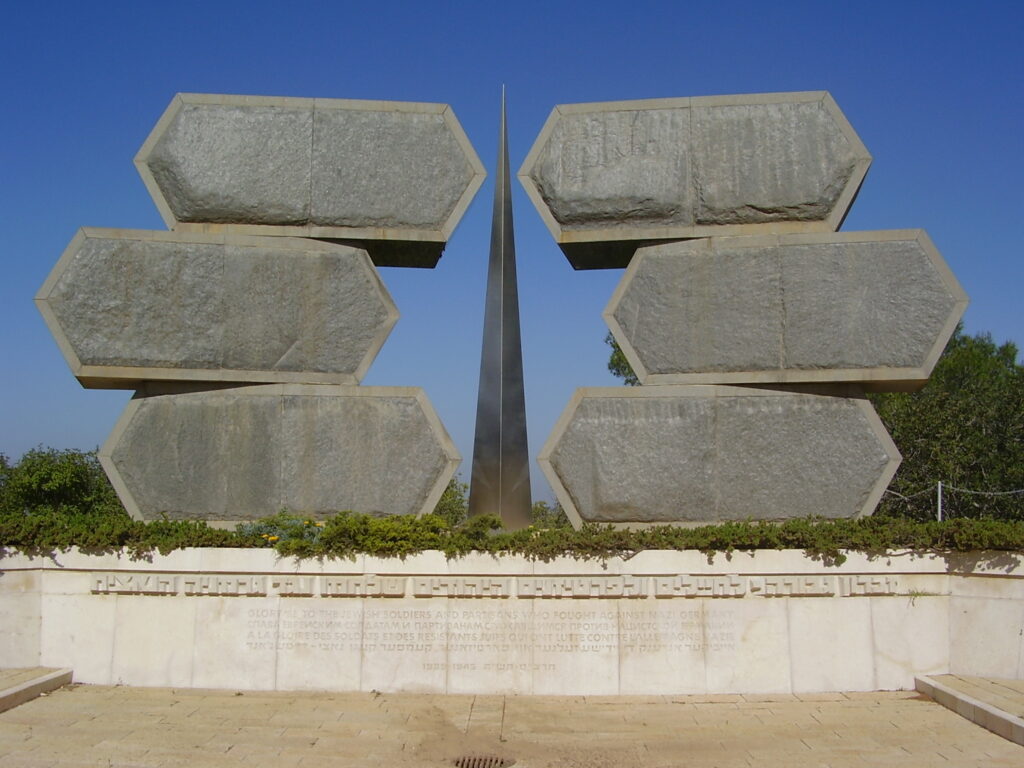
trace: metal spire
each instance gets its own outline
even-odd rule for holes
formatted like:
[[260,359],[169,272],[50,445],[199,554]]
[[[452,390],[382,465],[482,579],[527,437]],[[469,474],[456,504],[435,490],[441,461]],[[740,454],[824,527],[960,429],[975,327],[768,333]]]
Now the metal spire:
[[507,528],[516,530],[530,524],[531,496],[515,254],[507,140],[505,93],[503,86],[498,156],[493,212],[473,461],[469,501],[469,514],[498,514]]

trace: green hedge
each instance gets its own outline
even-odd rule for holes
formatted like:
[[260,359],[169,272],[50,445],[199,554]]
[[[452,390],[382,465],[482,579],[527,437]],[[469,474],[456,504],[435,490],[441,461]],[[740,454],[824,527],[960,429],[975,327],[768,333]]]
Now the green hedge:
[[644,550],[698,550],[706,553],[764,549],[795,549],[841,563],[844,550],[877,553],[899,549],[942,552],[965,551],[1024,551],[1024,522],[1001,519],[953,519],[941,523],[878,515],[860,520],[833,521],[800,519],[782,523],[742,522],[695,528],[659,527],[630,532],[591,524],[576,532],[570,527],[561,509],[541,502],[534,504],[532,528],[507,533],[493,516],[467,519],[466,485],[453,478],[433,514],[417,518],[406,516],[378,517],[343,511],[320,523],[285,511],[266,519],[240,525],[233,531],[213,529],[201,522],[164,520],[145,523],[131,519],[115,496],[93,452],[39,448],[28,452],[13,466],[0,454],[0,558],[5,552],[50,553],[75,547],[92,552],[127,551],[133,558],[188,547],[273,548],[284,557],[350,557],[359,553],[396,558],[427,550],[441,550],[451,557],[477,552],[520,555],[540,559],[567,556],[583,559],[626,557]]
[[532,528],[505,533],[496,517],[484,516],[453,524],[440,515],[381,517],[342,512],[320,523],[287,513],[239,526],[235,531],[215,530],[200,522],[181,521],[138,522],[121,513],[90,514],[49,509],[0,513],[0,553],[14,551],[37,554],[77,547],[86,551],[101,552],[124,549],[135,557],[187,547],[273,548],[283,556],[345,558],[361,553],[386,557],[400,557],[427,550],[439,550],[454,558],[472,552],[522,555],[535,560],[566,556],[582,559],[627,557],[644,550],[697,550],[705,553],[794,548],[836,563],[844,561],[843,551],[874,553],[905,549],[942,552],[967,551],[1024,551],[1024,523],[1014,521],[957,519],[939,523],[879,517],[838,521],[803,519],[782,523],[744,522],[694,528],[658,527],[635,531],[617,530],[607,526],[585,525],[581,531],[564,528]]

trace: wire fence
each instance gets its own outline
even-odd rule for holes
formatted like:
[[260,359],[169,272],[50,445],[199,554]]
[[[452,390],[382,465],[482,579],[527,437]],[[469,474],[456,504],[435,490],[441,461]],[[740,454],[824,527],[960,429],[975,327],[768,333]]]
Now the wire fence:
[[961,488],[937,481],[935,486],[929,486],[910,494],[903,494],[890,489],[884,491],[895,501],[920,506],[920,502],[913,501],[923,496],[932,496],[935,500],[935,515],[940,521],[951,516],[961,516],[955,513],[949,516],[948,510],[949,494],[964,494],[977,497],[1002,498],[1013,496],[1024,496],[1024,488],[1001,491],[986,491]]

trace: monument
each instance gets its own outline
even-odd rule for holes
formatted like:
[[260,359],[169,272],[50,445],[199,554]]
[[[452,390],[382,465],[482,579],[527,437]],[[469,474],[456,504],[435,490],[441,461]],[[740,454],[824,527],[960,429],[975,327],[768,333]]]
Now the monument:
[[[829,93],[808,92],[556,106],[525,160],[519,179],[571,263],[577,269],[628,267],[605,312],[605,320],[642,383],[636,391],[580,389],[538,457],[570,521],[635,525],[870,515],[899,463],[899,455],[863,393],[922,386],[965,309],[966,297],[926,234],[920,231],[837,233],[870,165],[870,156]],[[447,105],[183,94],[175,96],[135,160],[171,232],[84,230],[74,238],[36,298],[75,375],[84,386],[134,388],[137,395],[101,451],[101,460],[129,511],[143,519],[196,517],[225,525],[288,508],[315,518],[347,508],[382,514],[421,514],[433,508],[459,461],[457,452],[421,391],[357,387],[398,317],[376,266],[432,266],[483,178],[483,168]],[[507,136],[503,96],[469,506],[471,514],[495,513],[512,529],[530,524],[530,481]]]
[[399,317],[375,266],[434,267],[448,238],[482,182],[484,170],[449,106],[438,104],[180,94],[174,98],[138,154],[136,164],[171,232],[82,230],[70,244],[37,296],[37,304],[82,386],[135,389],[137,393],[100,452],[100,460],[128,511],[140,519],[201,519],[221,526],[274,514],[284,507],[317,519],[345,509],[382,514],[422,514],[433,509],[461,458],[421,389],[357,386]]
[[[919,231],[836,233],[871,159],[828,93],[800,93],[557,106],[522,168],[523,182],[568,259],[577,269],[628,267],[604,314],[643,385],[577,390],[539,459],[572,521],[630,526],[870,515],[900,457],[863,392],[921,385],[963,311],[966,298],[926,235]],[[1020,564],[937,553],[850,554],[844,564],[792,550],[747,552],[646,551],[597,560],[422,552],[403,558],[289,559],[270,549],[191,549],[134,561],[123,552],[4,555],[0,606],[12,630],[0,634],[0,663],[72,667],[76,682],[209,688],[558,695],[817,692],[912,688],[917,674],[1024,675]],[[37,300],[74,374],[84,386],[137,390],[102,451],[104,466],[133,516],[203,519],[224,524],[289,508],[315,517],[339,509],[413,515],[430,509],[454,471],[458,457],[421,389],[358,385],[398,316],[375,266],[432,266],[483,174],[450,109],[442,105],[184,95],[175,98],[138,158],[171,232],[83,230],[68,247]],[[508,491],[528,506],[528,469],[492,472],[502,457],[523,461],[525,430],[512,429],[508,453],[500,439],[523,415],[506,134],[503,109],[482,362],[474,510],[493,512]]]
[[919,231],[836,233],[856,195],[872,159],[829,94],[808,92],[556,106],[524,163],[519,178],[571,264],[578,269],[628,267],[603,316],[641,383],[638,389],[579,389],[540,453],[539,462],[574,526],[589,521],[630,527],[817,516],[837,518],[871,515],[901,459],[863,392],[919,388],[924,383],[967,305],[965,294],[925,234]]

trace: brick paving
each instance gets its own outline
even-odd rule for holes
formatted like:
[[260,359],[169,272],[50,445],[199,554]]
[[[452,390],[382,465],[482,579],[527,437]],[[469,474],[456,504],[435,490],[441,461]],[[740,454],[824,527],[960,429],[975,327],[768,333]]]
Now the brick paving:
[[163,767],[332,768],[355,766],[450,766],[463,755],[498,755],[514,759],[518,768],[646,768],[853,767],[882,766],[959,768],[1024,765],[1024,748],[992,733],[913,691],[760,696],[562,697],[248,692],[71,685],[0,714],[0,765],[4,768],[159,768]]

